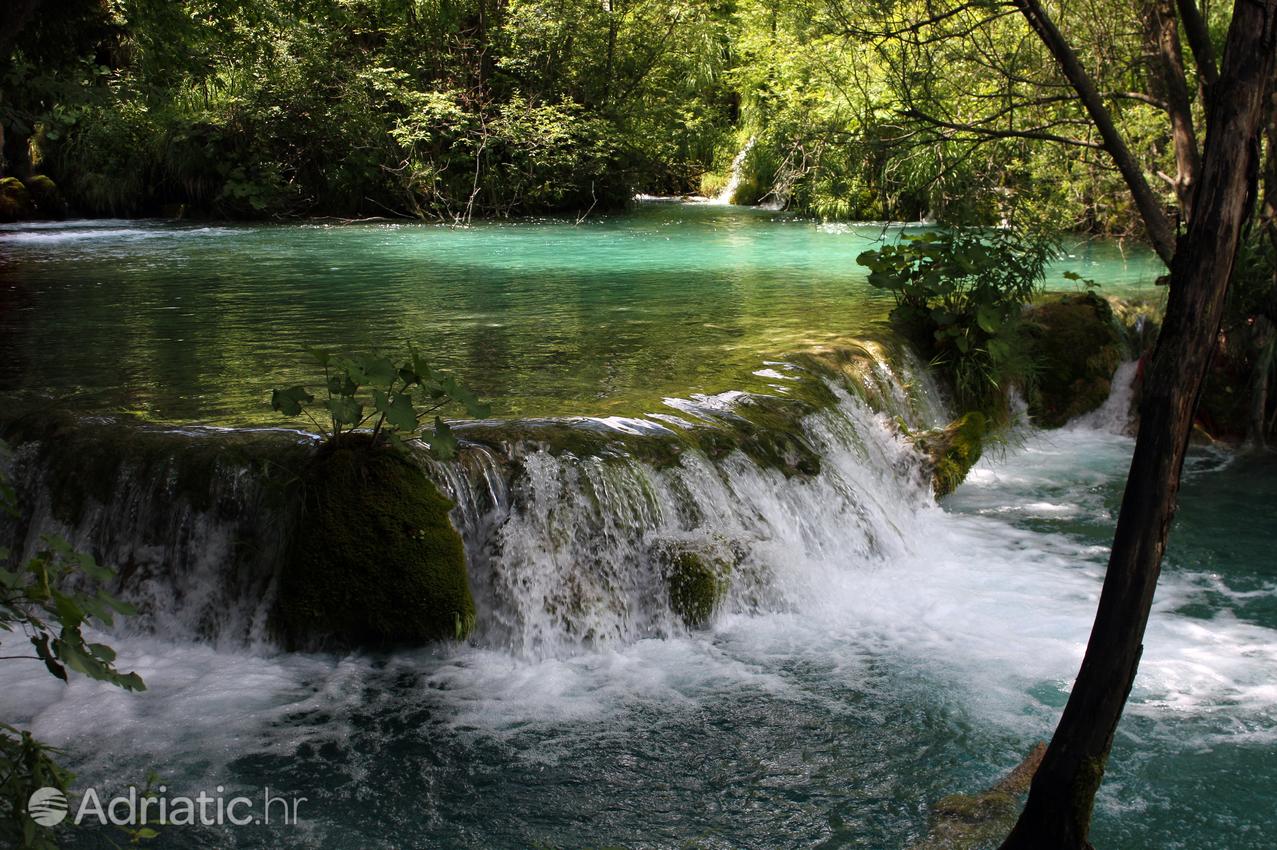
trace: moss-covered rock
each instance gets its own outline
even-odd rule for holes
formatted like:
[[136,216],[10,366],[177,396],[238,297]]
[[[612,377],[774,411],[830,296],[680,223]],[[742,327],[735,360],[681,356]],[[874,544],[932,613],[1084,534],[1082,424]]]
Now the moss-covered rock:
[[289,645],[382,646],[408,644],[467,636],[473,626],[475,610],[468,582],[463,542],[447,516],[453,507],[412,460],[399,452],[358,443],[334,449],[324,448],[313,459],[305,475],[305,507],[291,550],[282,572],[279,593],[279,616]]
[[1246,437],[1250,422],[1254,376],[1253,354],[1243,342],[1228,335],[1220,335],[1202,390],[1197,411],[1197,425],[1200,435],[1212,442],[1241,443]]
[[22,181],[14,177],[0,178],[0,222],[11,222],[31,218],[33,210],[32,200],[27,188]]
[[[69,527],[77,527],[95,509],[129,497],[132,487],[157,486],[172,505],[227,518],[244,508],[230,493],[214,484],[239,471],[300,470],[311,448],[300,442],[295,434],[282,431],[236,431],[164,428],[125,416],[87,418],[72,411],[50,406],[48,401],[9,399],[9,408],[0,414],[0,436],[15,447],[33,442],[53,517]],[[291,496],[282,487],[270,489],[277,509],[284,510]]]
[[665,541],[653,547],[653,553],[665,580],[671,608],[689,628],[702,628],[710,622],[728,593],[734,562],[729,553],[715,551],[713,547],[678,541]]
[[59,220],[66,217],[68,209],[67,202],[53,180],[45,175],[35,175],[28,180],[26,185],[30,198],[33,214],[38,218]]
[[1046,753],[1046,744],[1038,744],[1018,766],[996,784],[977,794],[955,794],[943,798],[932,806],[929,833],[924,840],[912,846],[909,850],[980,850],[987,847],[996,847],[1012,829],[1019,812],[1021,796],[1027,792],[1034,776]]
[[989,432],[988,421],[983,414],[974,411],[967,413],[944,428],[920,434],[913,438],[915,445],[927,458],[926,469],[931,478],[933,491],[937,499],[952,493],[964,480],[969,471],[982,456],[985,441]]
[[1126,354],[1125,338],[1109,303],[1092,292],[1078,295],[1068,295],[1036,305],[1028,314],[1026,328],[1038,367],[1036,386],[1029,399],[1029,411],[1035,422],[1044,427],[1060,427],[1073,418],[1097,409],[1110,395],[1112,375]]

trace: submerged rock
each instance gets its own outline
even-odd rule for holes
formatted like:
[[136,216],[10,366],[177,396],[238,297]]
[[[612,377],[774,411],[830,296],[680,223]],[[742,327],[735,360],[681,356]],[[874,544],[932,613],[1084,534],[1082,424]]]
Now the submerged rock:
[[964,480],[970,469],[980,459],[989,430],[988,422],[983,414],[973,411],[964,415],[944,428],[928,432],[914,437],[915,446],[922,452],[927,461],[925,467],[930,474],[934,493],[937,499],[952,493]]
[[395,450],[369,447],[366,443],[321,450],[312,460],[303,478],[305,490],[304,509],[280,580],[279,615],[290,646],[335,644],[343,646],[391,645],[464,638],[472,630],[476,612],[468,583],[464,545],[448,516],[454,504],[443,496],[415,462]]
[[932,808],[928,837],[914,846],[909,850],[979,850],[986,847],[995,847],[1009,834],[1019,813],[1019,799],[1027,791],[1046,753],[1046,745],[1040,742],[1015,769],[993,786],[976,795],[956,794],[940,799]]
[[687,541],[661,541],[653,547],[653,556],[662,572],[668,592],[671,608],[689,628],[702,628],[709,624],[730,589],[730,580],[737,558],[724,547],[701,545]]
[[1067,295],[1035,306],[1026,317],[1026,327],[1038,365],[1036,386],[1029,399],[1029,413],[1038,425],[1050,428],[1060,427],[1074,417],[1094,411],[1109,397],[1113,373],[1126,355],[1126,341],[1109,302],[1091,292],[1078,295]]

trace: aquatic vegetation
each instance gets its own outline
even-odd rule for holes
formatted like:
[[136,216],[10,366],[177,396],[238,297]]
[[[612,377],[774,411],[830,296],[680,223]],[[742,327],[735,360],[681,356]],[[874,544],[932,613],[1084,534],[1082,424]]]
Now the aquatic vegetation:
[[926,457],[934,494],[937,499],[950,494],[964,481],[969,471],[981,458],[990,429],[987,418],[979,411],[970,411],[944,428],[913,436],[913,442]]
[[[307,409],[316,399],[303,385],[273,390],[270,407],[288,417],[305,416],[329,444],[339,447],[366,424],[372,425],[367,442],[374,450],[386,442],[399,442],[416,437],[422,419],[451,404],[459,405],[475,418],[485,418],[491,410],[452,376],[432,369],[415,350],[411,350],[409,359],[397,368],[389,358],[379,356],[335,355],[321,351],[314,352],[315,359],[324,372],[323,398],[318,404],[327,414],[318,420]],[[446,422],[435,414],[433,429],[428,439],[431,452],[442,460],[455,455],[456,440]]]
[[950,379],[961,410],[979,410],[991,417],[1002,418],[1010,389],[1033,383],[1033,368],[1027,359],[1019,321],[1024,308],[1044,286],[1046,265],[1059,251],[1053,240],[1007,229],[990,231],[971,229],[905,234],[898,241],[861,254],[856,261],[869,269],[869,285],[889,291],[896,301],[891,318]]
[[724,547],[689,542],[666,540],[653,545],[652,554],[665,578],[671,608],[689,628],[701,628],[709,623],[722,603],[730,587],[730,580],[735,561]]

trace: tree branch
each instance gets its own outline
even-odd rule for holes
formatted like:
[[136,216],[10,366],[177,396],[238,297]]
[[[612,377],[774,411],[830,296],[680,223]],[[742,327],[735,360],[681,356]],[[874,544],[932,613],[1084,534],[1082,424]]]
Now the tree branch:
[[1014,0],[1015,4],[1059,64],[1063,73],[1072,85],[1103,139],[1105,149],[1113,159],[1124,179],[1142,216],[1152,246],[1165,263],[1170,264],[1175,252],[1175,231],[1159,200],[1144,177],[1143,171],[1132,155],[1094,83],[1074,52],[1038,0]]

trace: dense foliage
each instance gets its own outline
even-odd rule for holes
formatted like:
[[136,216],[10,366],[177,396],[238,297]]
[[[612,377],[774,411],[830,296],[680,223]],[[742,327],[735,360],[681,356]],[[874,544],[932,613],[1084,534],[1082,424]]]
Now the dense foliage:
[[[13,40],[0,39],[0,121],[5,133],[5,173],[47,172],[83,212],[122,214],[186,210],[234,217],[298,214],[398,214],[449,219],[616,206],[637,192],[662,193],[721,190],[733,158],[748,145],[736,198],[746,204],[766,199],[825,217],[917,219],[931,213],[952,223],[994,224],[1005,218],[1116,232],[1140,229],[1121,181],[1044,48],[1017,16],[989,4],[900,0],[863,6],[836,0],[733,0],[58,0],[21,0],[15,8],[34,8]],[[1174,174],[1174,157],[1155,54],[1154,7],[1144,2],[1098,0],[1054,9],[1149,173]],[[1209,22],[1218,36],[1224,23],[1222,7]],[[1175,197],[1170,181],[1160,189],[1169,208]]]
[[221,215],[393,213],[456,218],[621,204],[636,190],[672,191],[687,183],[704,151],[712,150],[713,64],[723,56],[723,22],[707,4],[620,0],[614,3],[380,0],[44,0],[0,64],[0,121],[5,126],[8,169],[21,175],[31,154],[82,210],[98,213],[135,214],[178,204]]
[[1019,330],[1023,309],[1043,287],[1045,266],[1058,250],[1052,241],[1010,230],[962,229],[903,235],[900,240],[859,255],[858,262],[869,269],[868,283],[892,293],[897,303],[891,314],[950,377],[961,407],[1001,416],[1007,390],[1014,385],[1024,386],[1032,379],[1032,368]]

